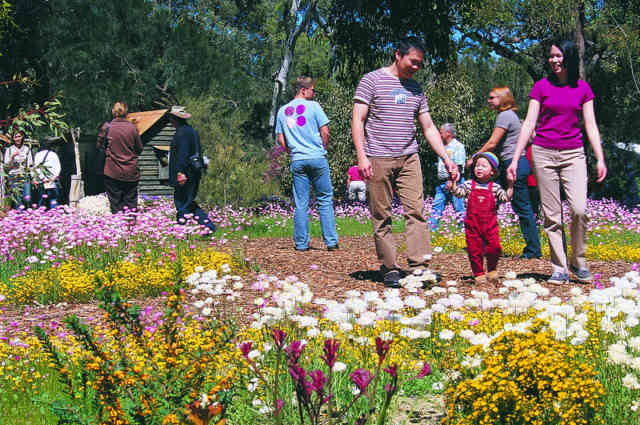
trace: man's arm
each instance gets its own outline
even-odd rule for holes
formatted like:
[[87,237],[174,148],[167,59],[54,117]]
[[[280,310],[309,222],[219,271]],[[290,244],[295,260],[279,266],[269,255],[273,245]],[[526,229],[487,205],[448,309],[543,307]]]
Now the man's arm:
[[188,137],[183,126],[177,129],[175,135],[176,141],[175,148],[175,155],[177,175],[177,182],[181,187],[187,180],[187,166],[188,158],[190,154]]
[[329,135],[329,129],[328,125],[323,125],[325,126],[320,127],[320,134],[322,141],[324,149],[326,150],[328,149]]
[[425,138],[428,142],[433,150],[443,161],[450,175],[452,180],[457,181],[459,177],[457,165],[449,157],[443,143],[439,132],[434,125],[430,115],[427,111],[418,116],[418,120],[422,128]]
[[288,153],[289,153],[289,149],[286,143],[286,141],[283,133],[278,133],[277,135],[277,139],[280,146]]
[[367,104],[357,101],[354,102],[351,127],[353,141],[357,156],[358,168],[362,177],[366,180],[370,179],[373,175],[373,170],[370,162],[365,153],[364,146],[365,139],[364,130],[364,124],[367,118],[369,108]]

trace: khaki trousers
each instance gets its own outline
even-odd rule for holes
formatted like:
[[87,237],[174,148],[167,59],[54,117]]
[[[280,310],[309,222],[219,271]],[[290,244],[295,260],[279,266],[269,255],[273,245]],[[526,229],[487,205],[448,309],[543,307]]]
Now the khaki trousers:
[[561,184],[565,192],[570,211],[571,222],[569,227],[570,231],[570,242],[572,251],[571,264],[576,268],[586,269],[585,253],[586,249],[586,231],[588,220],[586,214],[587,188],[587,169],[584,148],[580,148],[568,150],[555,150],[533,145],[532,150],[532,158],[534,171],[540,194],[541,203],[544,214],[544,228],[549,240],[552,266],[554,272],[568,273],[567,255],[565,249],[563,237],[562,207],[561,203],[560,190]]
[[408,262],[409,268],[415,268],[426,264],[431,257],[431,242],[424,211],[424,202],[422,172],[418,154],[396,157],[369,157],[373,168],[373,176],[367,183],[367,187],[370,210],[372,217],[374,240],[378,259],[386,269],[399,269],[394,241],[392,233],[392,197],[394,185],[402,204],[404,212]]

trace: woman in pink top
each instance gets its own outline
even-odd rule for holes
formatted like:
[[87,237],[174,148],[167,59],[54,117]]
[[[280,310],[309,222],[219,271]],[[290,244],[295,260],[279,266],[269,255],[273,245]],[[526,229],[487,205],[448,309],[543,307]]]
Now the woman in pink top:
[[348,197],[349,201],[353,201],[357,198],[361,202],[366,202],[366,184],[364,180],[361,176],[357,166],[355,165],[350,167],[348,171],[347,185]]
[[[553,273],[548,282],[554,284],[561,284],[568,281],[569,269],[581,283],[594,280],[587,267],[585,259],[586,245],[586,232],[587,168],[580,121],[583,117],[587,135],[597,161],[597,182],[604,181],[607,171],[594,111],[594,95],[588,83],[578,79],[578,54],[576,44],[571,41],[554,42],[550,49],[548,61],[551,75],[535,83],[531,91],[528,111],[519,136],[514,157],[520,157],[535,128],[536,134],[533,142],[532,153],[533,167],[539,190],[544,214],[544,228],[549,240]],[[561,197],[561,186],[564,190],[571,214],[570,235],[572,254],[569,262],[564,248]],[[518,162],[513,162],[506,171],[508,179],[515,182]]]

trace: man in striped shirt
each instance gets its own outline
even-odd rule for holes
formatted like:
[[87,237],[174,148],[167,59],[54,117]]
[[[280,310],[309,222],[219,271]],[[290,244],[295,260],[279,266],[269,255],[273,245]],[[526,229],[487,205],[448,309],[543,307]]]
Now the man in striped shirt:
[[398,287],[401,276],[391,229],[391,215],[392,192],[395,188],[403,206],[406,224],[407,255],[409,268],[419,274],[428,264],[431,257],[430,236],[424,212],[423,182],[416,135],[416,117],[421,127],[424,135],[434,151],[443,161],[453,180],[458,180],[458,169],[446,152],[439,131],[433,124],[424,92],[420,84],[411,78],[423,65],[424,48],[417,39],[409,38],[398,43],[392,64],[369,73],[362,78],[355,93],[352,121],[352,136],[357,155],[358,166],[361,176],[367,180],[369,200],[376,250],[384,276],[384,284],[388,287]]

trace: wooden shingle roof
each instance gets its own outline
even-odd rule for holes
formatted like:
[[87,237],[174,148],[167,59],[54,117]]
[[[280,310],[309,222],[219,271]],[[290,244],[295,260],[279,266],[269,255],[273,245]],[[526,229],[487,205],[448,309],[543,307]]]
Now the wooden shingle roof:
[[161,109],[159,110],[154,110],[141,112],[129,113],[125,118],[137,126],[138,131],[141,136],[158,121],[167,113],[168,109]]

